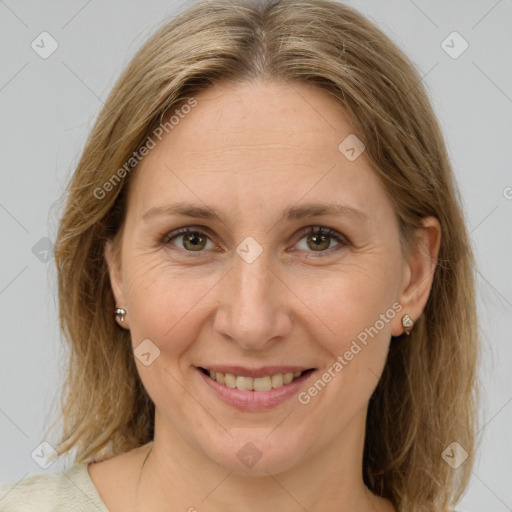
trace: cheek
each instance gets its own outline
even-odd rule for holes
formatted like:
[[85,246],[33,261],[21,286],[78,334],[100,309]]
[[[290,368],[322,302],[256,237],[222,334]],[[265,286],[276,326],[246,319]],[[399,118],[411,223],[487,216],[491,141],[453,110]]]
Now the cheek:
[[[377,251],[365,258],[360,259],[357,264],[346,264],[342,270],[325,279],[315,288],[313,309],[329,329],[320,326],[315,332],[311,332],[311,337],[319,343],[328,355],[320,375],[330,380],[325,393],[321,391],[322,398],[313,406],[322,409],[321,404],[330,403],[330,412],[325,412],[337,424],[342,417],[347,421],[354,414],[366,405],[377,384],[386,362],[391,335],[392,322],[401,307],[396,301],[401,269],[401,259],[398,251],[393,259],[391,251]],[[323,385],[311,390],[313,397]]]
[[[172,403],[174,408],[182,410],[195,406],[187,397],[187,393],[183,393],[183,372],[187,370],[188,357],[182,357],[193,345],[193,341],[199,338],[204,324],[204,308],[208,300],[208,291],[213,288],[219,279],[214,272],[204,272],[200,275],[183,269],[179,270],[170,266],[162,256],[155,254],[135,259],[125,268],[128,285],[126,289],[128,311],[130,316],[130,326],[132,345],[135,352],[135,361],[141,381],[157,406],[165,411],[167,403]],[[139,345],[152,355],[150,364],[146,365],[137,356]],[[157,348],[150,344],[142,345],[143,340],[150,340]],[[198,412],[193,410],[194,417]]]
[[195,328],[199,328],[200,324],[193,318],[201,308],[203,301],[218,282],[217,272],[212,271],[185,269],[170,265],[160,253],[135,257],[126,267],[126,281],[128,285],[125,290],[130,313],[130,324],[134,346],[146,337],[154,341],[163,350],[181,351],[190,340]]
[[[297,295],[308,298],[305,302],[309,309],[314,312],[317,320],[314,324],[319,325],[316,339],[322,339],[319,335],[321,330],[329,335],[323,338],[328,345],[328,351],[333,354],[343,350],[362,333],[361,339],[366,331],[376,324],[377,329],[382,332],[384,337],[389,336],[391,329],[391,320],[395,314],[395,309],[393,309],[399,288],[401,267],[399,258],[394,259],[378,258],[374,256],[362,258],[357,264],[347,263],[340,268],[321,277],[310,279],[301,283]],[[386,316],[383,324],[382,315]]]
[[315,381],[300,397],[300,404],[308,404],[308,411],[318,414],[319,422],[332,425],[344,425],[359,411],[366,406],[377,384],[386,362],[391,335],[391,324],[401,306],[395,302],[400,266],[392,261],[380,264],[374,260],[371,265],[351,266],[347,265],[344,270],[321,282],[314,290],[311,308],[323,322],[315,322],[316,327],[310,331],[310,336],[323,350],[328,355],[324,359],[324,367],[320,370],[318,379],[326,383]]

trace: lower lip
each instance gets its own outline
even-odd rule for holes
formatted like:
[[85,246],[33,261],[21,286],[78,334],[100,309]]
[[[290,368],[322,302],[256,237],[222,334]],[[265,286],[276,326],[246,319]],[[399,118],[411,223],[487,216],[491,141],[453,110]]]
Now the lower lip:
[[234,388],[230,388],[223,384],[221,384],[206,375],[201,369],[197,368],[197,371],[203,380],[215,393],[222,401],[238,409],[248,411],[257,411],[268,410],[288,400],[293,396],[297,394],[305,381],[309,379],[315,372],[315,370],[306,373],[295,379],[290,383],[268,391],[245,391]]

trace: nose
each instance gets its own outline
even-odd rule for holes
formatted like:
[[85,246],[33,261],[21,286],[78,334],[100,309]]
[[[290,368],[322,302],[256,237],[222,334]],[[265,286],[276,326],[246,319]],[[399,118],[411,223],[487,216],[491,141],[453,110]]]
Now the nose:
[[290,293],[279,277],[278,272],[269,266],[271,263],[264,252],[254,261],[249,263],[236,254],[230,271],[220,284],[219,296],[220,304],[216,312],[213,326],[216,332],[226,338],[237,343],[241,348],[260,350],[268,348],[289,335],[292,329]]

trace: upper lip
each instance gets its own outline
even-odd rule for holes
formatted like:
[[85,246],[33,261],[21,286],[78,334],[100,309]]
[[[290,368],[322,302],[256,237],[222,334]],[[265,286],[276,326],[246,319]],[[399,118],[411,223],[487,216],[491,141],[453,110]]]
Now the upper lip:
[[219,372],[225,374],[230,374],[238,376],[242,376],[253,377],[253,378],[269,376],[278,374],[293,373],[298,371],[302,372],[314,368],[305,366],[269,366],[257,368],[252,368],[235,365],[210,365],[199,367],[208,370]]

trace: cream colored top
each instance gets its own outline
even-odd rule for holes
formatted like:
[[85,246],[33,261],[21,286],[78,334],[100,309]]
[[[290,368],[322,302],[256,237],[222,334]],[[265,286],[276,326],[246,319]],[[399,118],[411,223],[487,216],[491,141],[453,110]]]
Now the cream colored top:
[[72,465],[68,470],[56,473],[37,474],[25,478],[16,483],[0,484],[0,512],[108,512],[108,511],[88,473],[86,463]]
[[[0,512],[109,512],[102,500],[88,473],[86,463],[74,465],[65,471],[58,473],[37,474],[26,478],[17,483],[0,484]],[[460,509],[452,512],[462,512]]]

